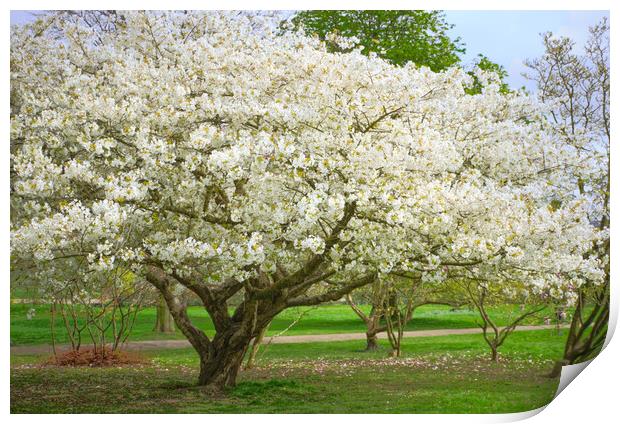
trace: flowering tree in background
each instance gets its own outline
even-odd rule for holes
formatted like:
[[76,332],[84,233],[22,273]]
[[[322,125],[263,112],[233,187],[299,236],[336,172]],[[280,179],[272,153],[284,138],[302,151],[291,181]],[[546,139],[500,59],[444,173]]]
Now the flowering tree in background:
[[[576,54],[574,50],[575,42],[566,37],[556,37],[551,33],[543,34],[544,53],[542,57],[526,61],[529,71],[526,77],[536,82],[540,99],[552,105],[548,114],[554,129],[565,143],[573,147],[580,158],[582,165],[572,170],[574,192],[571,197],[577,196],[588,199],[591,206],[588,212],[588,219],[597,226],[604,235],[598,243],[585,253],[586,257],[598,257],[604,268],[603,285],[597,280],[580,285],[577,291],[576,310],[572,320],[563,357],[558,363],[552,375],[559,375],[562,365],[574,364],[593,358],[603,346],[607,332],[609,316],[609,276],[610,170],[610,95],[609,24],[606,18],[590,28],[590,35],[582,55]],[[586,303],[593,306],[589,312],[585,311]]]
[[[491,360],[497,362],[499,358],[498,351],[510,334],[527,319],[534,316],[545,309],[551,297],[544,293],[536,293],[528,287],[524,287],[517,282],[505,281],[494,281],[461,279],[454,282],[465,292],[465,296],[475,308],[481,319],[480,327],[485,341],[491,350]],[[489,306],[506,304],[513,306],[519,305],[520,309],[517,313],[512,312],[508,315],[506,325],[501,327],[497,324],[489,311]]]
[[[14,259],[35,262],[33,277],[50,283],[72,269],[86,282],[119,266],[148,281],[163,295],[176,323],[200,356],[199,384],[219,389],[234,385],[244,355],[252,339],[283,309],[335,300],[389,272],[419,272],[424,281],[440,284],[452,266],[477,278],[496,278],[561,289],[602,278],[599,258],[584,256],[600,235],[587,219],[587,202],[577,196],[551,208],[551,201],[565,194],[570,182],[566,170],[578,164],[576,150],[547,129],[544,107],[520,93],[502,94],[494,74],[478,73],[481,94],[467,95],[473,78],[457,68],[438,73],[411,65],[399,67],[360,52],[330,53],[321,41],[296,32],[274,35],[275,25],[259,17],[236,13],[137,12],[77,15],[59,12],[12,31],[11,44],[11,127],[12,252]],[[199,297],[214,323],[215,335],[210,338],[190,321],[183,294],[189,290]],[[243,299],[231,314],[227,303],[234,294]]]

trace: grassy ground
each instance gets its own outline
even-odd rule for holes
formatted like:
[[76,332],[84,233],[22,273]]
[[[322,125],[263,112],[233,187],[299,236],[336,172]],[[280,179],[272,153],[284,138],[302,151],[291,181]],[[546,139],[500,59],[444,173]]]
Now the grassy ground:
[[523,411],[537,408],[551,401],[559,380],[543,377],[562,350],[565,334],[558,335],[552,330],[513,333],[501,349],[502,359],[498,364],[489,362],[487,349],[480,335],[418,338],[404,340],[404,358],[397,360],[386,359],[387,349],[372,353],[362,352],[357,341],[343,342],[271,345],[262,349],[256,369],[241,372],[239,386],[215,398],[194,387],[197,369],[197,358],[191,349],[168,350],[148,353],[149,363],[140,366],[97,369],[44,367],[37,365],[43,358],[13,356],[11,370],[11,412],[49,413],[58,412],[115,412],[276,413],[498,413]]
[[[324,305],[317,308],[292,308],[284,311],[275,318],[268,332],[269,335],[274,335],[285,329],[303,313],[302,319],[285,334],[292,335],[365,332],[365,325],[353,312],[348,305]],[[44,305],[11,304],[11,343],[15,345],[50,343],[50,320],[49,307]],[[448,306],[421,306],[415,313],[413,320],[407,325],[407,330],[420,330],[454,328],[475,328],[479,319],[477,312],[466,308],[454,310]],[[172,334],[153,333],[156,313],[155,308],[150,307],[140,312],[131,335],[131,340],[184,339],[183,335],[178,331]],[[189,307],[189,314],[195,324],[212,336],[213,326],[204,308],[198,307]],[[490,308],[492,317],[496,319],[499,325],[506,325],[510,316],[520,313],[518,307],[506,305],[500,307]],[[554,316],[550,310],[537,317],[524,321],[523,324],[543,324],[543,316]],[[59,342],[67,342],[61,321],[57,319],[56,332]],[[27,311],[34,306],[36,312],[32,319],[27,319]],[[369,307],[361,307],[368,312]]]

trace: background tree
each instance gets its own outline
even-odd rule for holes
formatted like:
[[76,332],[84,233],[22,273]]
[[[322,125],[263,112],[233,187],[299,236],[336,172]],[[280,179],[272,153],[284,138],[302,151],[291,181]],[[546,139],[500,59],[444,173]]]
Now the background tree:
[[333,34],[348,38],[355,37],[358,41],[357,45],[362,46],[362,53],[367,55],[372,52],[396,65],[402,65],[410,61],[419,66],[426,66],[435,71],[440,71],[460,62],[459,54],[465,53],[465,49],[459,38],[451,39],[447,33],[453,26],[446,22],[444,13],[440,11],[408,10],[349,10],[321,11],[300,11],[292,17],[291,22],[294,28],[302,28],[310,35],[315,34],[327,42],[331,51],[339,51],[343,49],[336,43],[330,42],[328,35]]
[[[528,318],[535,316],[546,308],[547,302],[543,296],[535,294],[527,286],[513,282],[485,281],[466,279],[460,279],[453,282],[462,288],[466,296],[477,311],[482,321],[480,325],[484,339],[491,351],[491,360],[495,362],[499,360],[499,349],[511,333]],[[505,326],[501,327],[497,325],[494,319],[489,312],[489,306],[506,305],[519,306],[519,311],[510,315]]]
[[[386,331],[387,327],[384,321],[384,301],[383,296],[386,296],[386,291],[382,289],[380,282],[376,279],[373,283],[346,296],[347,303],[358,317],[363,321],[366,327],[366,351],[374,351],[379,348],[377,335],[382,332]],[[371,306],[368,314],[361,308],[355,298],[359,299],[362,303]]]
[[[605,18],[590,29],[590,35],[582,54],[575,53],[575,42],[567,37],[557,37],[550,33],[541,34],[545,51],[541,57],[524,62],[530,71],[523,75],[536,83],[539,97],[550,105],[549,119],[554,129],[567,145],[572,146],[580,157],[584,166],[569,169],[575,191],[590,202],[589,220],[595,224],[607,235],[586,253],[587,257],[596,256],[604,263],[605,277],[602,284],[586,280],[577,292],[576,309],[572,319],[563,358],[557,363],[552,375],[559,375],[562,365],[572,364],[593,358],[602,347],[606,336],[609,316],[609,240],[610,150],[610,79],[609,56],[609,21]],[[586,305],[593,305],[587,310]]]
[[[57,361],[68,361],[72,364],[78,363],[84,354],[91,362],[102,362],[114,357],[128,339],[140,310],[144,307],[145,301],[152,288],[145,281],[138,278],[127,269],[117,268],[101,275],[82,272],[83,264],[76,264],[65,271],[66,278],[56,280],[44,286],[43,299],[51,304],[50,324],[53,350]],[[57,321],[61,322],[70,345],[70,352],[61,352],[56,349],[56,334],[55,325]]]
[[[396,65],[403,65],[410,62],[420,66],[426,66],[435,72],[443,70],[449,67],[461,65],[460,55],[466,53],[465,45],[458,36],[453,41],[446,32],[455,26],[445,21],[445,14],[441,11],[407,10],[369,10],[365,11],[351,10],[339,11],[304,11],[296,13],[290,20],[282,23],[281,28],[303,28],[308,35],[316,35],[327,44],[331,51],[349,51],[351,46],[343,48],[336,40],[340,37],[354,38],[354,45],[363,47],[362,54],[374,53]],[[477,70],[495,74],[499,80],[500,92],[507,93],[509,88],[505,81],[508,73],[502,66],[493,62],[483,54],[479,54],[477,59],[470,67],[468,72],[474,80],[472,87],[467,89],[469,94],[478,94],[482,86]]]
[[[445,290],[444,285],[429,284],[422,281],[419,274],[412,273],[406,274],[400,273],[384,277],[382,281],[377,280],[370,285],[359,289],[346,296],[346,301],[355,313],[366,325],[366,351],[374,351],[378,349],[378,334],[389,331],[388,338],[391,342],[394,352],[400,352],[400,341],[397,350],[394,336],[400,332],[402,339],[402,333],[407,325],[412,319],[416,309],[421,306],[428,305],[445,305],[457,307],[465,303]],[[394,312],[390,323],[386,315],[388,310]],[[366,313],[359,302],[370,306],[370,310]],[[400,314],[400,317],[396,316],[396,312]]]
[[165,300],[163,296],[159,296],[156,306],[156,319],[153,331],[163,333],[171,333],[175,331],[174,322],[172,315],[169,310]]

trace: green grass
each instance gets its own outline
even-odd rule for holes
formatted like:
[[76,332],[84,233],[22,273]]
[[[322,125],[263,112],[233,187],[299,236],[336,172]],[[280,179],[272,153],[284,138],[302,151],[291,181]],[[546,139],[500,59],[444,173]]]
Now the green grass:
[[[311,343],[274,344],[261,347],[258,356],[258,364],[284,360],[289,361],[331,360],[354,359],[381,359],[387,357],[388,345],[387,340],[379,340],[381,349],[374,352],[365,352],[363,343],[357,340],[349,341]],[[499,348],[500,356],[511,359],[545,361],[553,361],[562,355],[566,333],[565,329],[558,334],[555,330],[538,330],[532,331],[513,332],[506,340],[505,344]],[[430,355],[446,355],[450,354],[471,356],[490,355],[488,347],[479,333],[469,335],[403,338],[402,348],[404,357],[410,357]],[[192,348],[159,350],[148,356],[158,363],[165,365],[175,365],[192,366],[196,364],[197,358]]]
[[[284,311],[275,318],[267,334],[273,335],[281,332],[297,319],[302,312],[307,311],[299,322],[286,332],[286,335],[296,335],[342,333],[365,332],[364,324],[347,305],[324,305],[317,308],[292,308]],[[50,343],[50,319],[49,306],[43,305],[11,304],[11,344],[16,345]],[[407,330],[421,330],[453,328],[475,328],[479,319],[477,312],[464,308],[453,311],[449,306],[421,306],[415,313],[413,320],[407,325]],[[183,335],[178,331],[172,334],[157,333],[153,331],[156,314],[155,308],[149,307],[140,312],[131,335],[131,340],[184,339]],[[213,335],[213,325],[203,307],[189,307],[189,314],[195,324],[209,335]],[[492,317],[496,318],[498,325],[505,325],[511,315],[519,314],[518,306],[506,305],[498,307],[490,308]],[[59,342],[67,342],[62,323],[57,319],[56,332]],[[541,317],[528,319],[524,324],[543,324],[542,313]],[[26,314],[32,306],[36,311],[34,317],[28,321]],[[361,307],[368,312],[369,306]],[[552,317],[551,310],[545,314]]]
[[11,379],[11,412],[48,413],[60,412],[119,413],[135,412],[256,413],[491,413],[517,412],[534,409],[549,403],[557,388],[558,380],[543,377],[562,350],[565,335],[557,335],[553,330],[513,333],[501,349],[502,359],[498,365],[487,360],[487,349],[480,335],[470,335],[405,339],[403,360],[386,360],[387,347],[383,342],[381,351],[370,353],[362,352],[357,341],[273,345],[263,349],[255,369],[241,372],[238,386],[223,395],[211,396],[194,386],[197,369],[197,358],[191,348],[149,352],[150,363],[141,366],[104,368],[71,368],[41,367],[34,364],[41,358],[12,356]]

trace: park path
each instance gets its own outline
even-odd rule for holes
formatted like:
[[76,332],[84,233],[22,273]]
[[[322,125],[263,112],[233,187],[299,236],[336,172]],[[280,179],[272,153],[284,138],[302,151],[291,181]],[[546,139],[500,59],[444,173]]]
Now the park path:
[[[343,333],[339,334],[301,335],[289,336],[265,337],[262,344],[276,344],[299,343],[362,340],[366,339],[365,333]],[[123,349],[130,351],[137,351],[167,349],[182,348],[186,348],[191,346],[187,340],[148,340],[146,341],[135,341],[124,344]],[[405,331],[403,337],[407,338],[412,337],[423,337],[457,335],[482,333],[480,328],[466,328],[464,329],[445,329]],[[37,355],[52,354],[52,349],[51,345],[20,345],[18,346],[11,346],[11,355]],[[539,325],[537,326],[517,326],[514,331],[524,331],[550,329],[557,328],[557,325]],[[68,345],[57,345],[57,350],[61,351],[70,349]],[[386,339],[387,335],[384,332],[377,335],[381,339]]]

